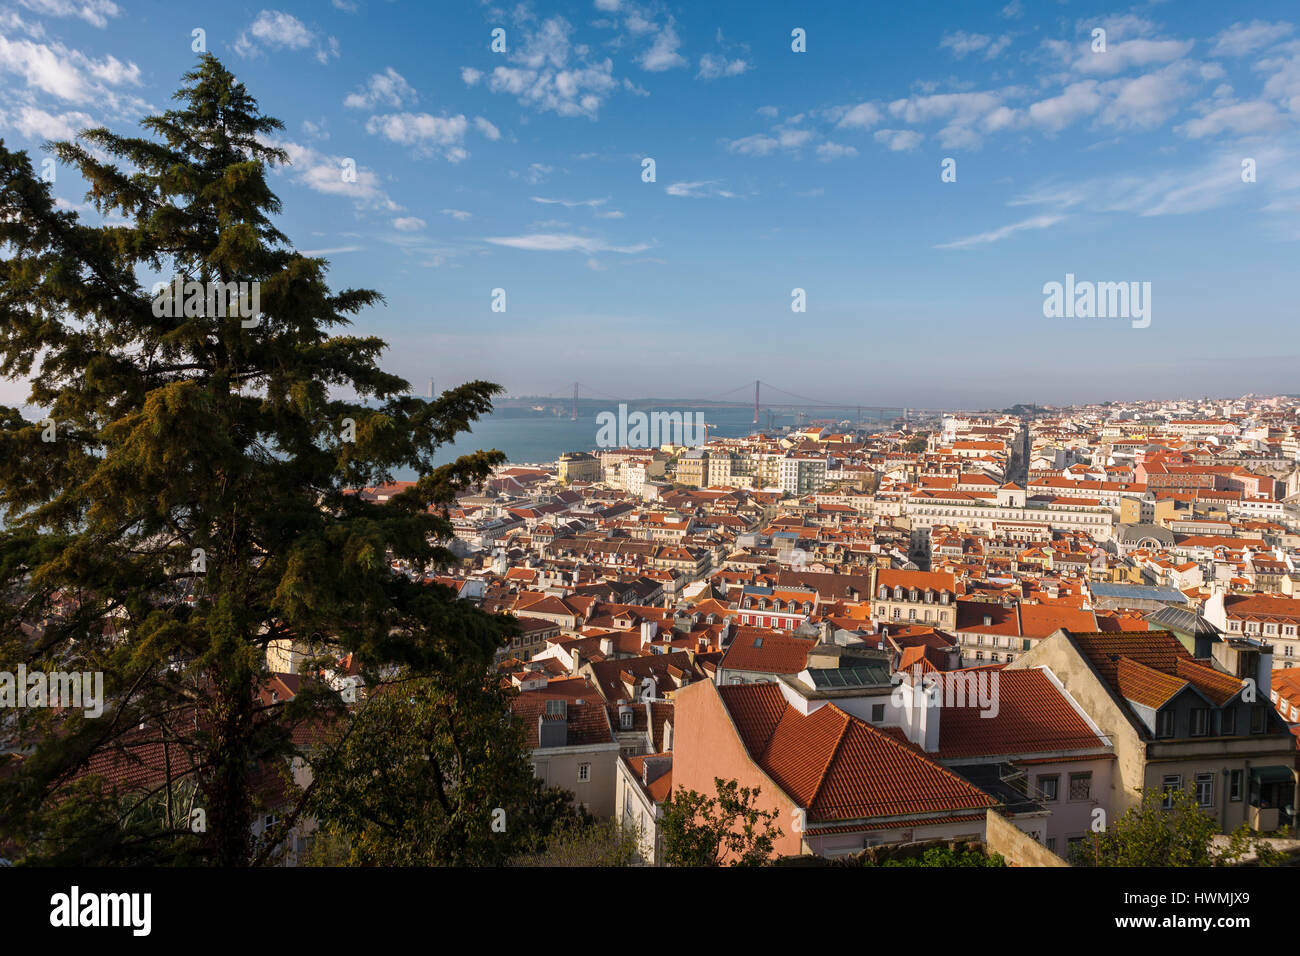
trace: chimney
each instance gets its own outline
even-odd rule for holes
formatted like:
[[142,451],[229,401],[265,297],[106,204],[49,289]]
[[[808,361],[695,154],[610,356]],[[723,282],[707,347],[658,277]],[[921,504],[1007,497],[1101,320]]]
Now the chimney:
[[579,672],[581,665],[581,652],[575,647],[571,652],[571,662],[570,677],[575,677],[579,676]]

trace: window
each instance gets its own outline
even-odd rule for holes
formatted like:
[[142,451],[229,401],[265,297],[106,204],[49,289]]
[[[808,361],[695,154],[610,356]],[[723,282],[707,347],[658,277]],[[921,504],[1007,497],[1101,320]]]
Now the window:
[[879,722],[884,720],[885,714],[885,704],[873,704],[871,711],[871,722]]
[[1195,778],[1195,793],[1198,806],[1205,808],[1213,807],[1213,794],[1214,772],[1198,773]]
[[590,763],[581,763],[578,767],[578,773],[577,778],[579,782],[585,782],[590,780]]
[[1229,708],[1221,711],[1221,735],[1234,735],[1236,732],[1236,708]]
[[1208,708],[1192,708],[1190,712],[1190,736],[1206,736],[1209,732],[1209,712]]
[[1073,801],[1090,799],[1091,793],[1091,772],[1069,774],[1069,799]]
[[1162,792],[1164,796],[1162,803],[1162,809],[1171,809],[1173,805],[1173,793],[1182,789],[1182,779],[1181,775],[1167,775],[1163,777],[1162,786]]
[[1055,852],[1056,849],[1057,841],[1055,837],[1049,837],[1046,841],[1046,846],[1049,851]]
[[1053,775],[1051,776],[1040,776],[1038,779],[1038,788],[1042,794],[1042,799],[1046,802],[1053,802],[1057,800],[1059,795],[1059,776]]
[[1243,782],[1243,778],[1244,774],[1243,770],[1238,769],[1230,771],[1229,780],[1229,800],[1233,802],[1240,802],[1242,798]]
[[1268,709],[1267,705],[1257,705],[1252,708],[1251,715],[1251,734],[1262,734],[1267,731],[1268,717]]
[[1174,736],[1175,730],[1175,712],[1172,710],[1165,710],[1157,713],[1156,737],[1170,737]]

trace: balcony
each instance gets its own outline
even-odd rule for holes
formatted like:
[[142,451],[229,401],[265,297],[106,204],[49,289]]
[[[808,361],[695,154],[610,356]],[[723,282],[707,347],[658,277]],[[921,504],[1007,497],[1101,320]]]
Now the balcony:
[[1278,830],[1280,823],[1280,811],[1277,807],[1265,808],[1250,804],[1247,809],[1247,821],[1252,830],[1259,832],[1272,832]]

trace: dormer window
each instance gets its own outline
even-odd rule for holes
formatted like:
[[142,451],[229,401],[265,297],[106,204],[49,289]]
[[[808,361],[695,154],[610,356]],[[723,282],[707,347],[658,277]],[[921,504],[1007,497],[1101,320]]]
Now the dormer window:
[[620,713],[620,728],[624,730],[629,730],[633,729],[634,716],[634,712],[629,709]]
[[900,587],[896,587],[894,591],[894,600],[903,600],[903,589]]
[[914,602],[918,601],[918,592],[915,588],[911,588],[909,592],[909,601]]
[[879,598],[883,600],[888,599],[889,593],[887,587],[882,585],[879,589]]
[[946,592],[942,592],[940,595],[940,602],[946,606],[949,602],[949,594]]

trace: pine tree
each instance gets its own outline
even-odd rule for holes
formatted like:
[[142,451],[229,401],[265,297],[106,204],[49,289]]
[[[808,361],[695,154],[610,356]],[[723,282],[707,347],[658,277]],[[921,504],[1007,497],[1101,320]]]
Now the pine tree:
[[[281,209],[266,172],[288,158],[270,139],[280,128],[213,55],[204,55],[175,96],[178,107],[142,121],[149,137],[126,137],[99,127],[47,148],[89,182],[88,198],[107,221],[95,226],[58,207],[22,152],[0,154],[0,376],[31,379],[31,404],[46,411],[46,422],[28,422],[16,409],[0,408],[0,604],[0,665],[103,671],[109,705],[102,717],[22,710],[16,732],[33,748],[0,787],[0,835],[20,840],[41,828],[91,758],[128,743],[167,746],[168,765],[202,792],[208,830],[192,838],[169,783],[160,795],[163,826],[137,852],[165,858],[177,840],[200,839],[206,860],[236,866],[254,861],[252,775],[260,763],[290,754],[292,728],[338,698],[325,687],[308,687],[290,703],[262,704],[256,699],[270,642],[320,633],[359,658],[371,680],[381,666],[403,666],[416,675],[489,662],[513,624],[455,600],[451,590],[392,573],[390,558],[424,569],[451,560],[446,506],[457,490],[483,481],[505,456],[481,451],[436,468],[433,453],[489,410],[498,385],[474,381],[426,402],[377,364],[385,345],[379,338],[347,334],[352,317],[383,300],[375,290],[328,288],[325,260],[300,255],[271,220]],[[183,283],[253,283],[260,315],[248,315],[252,295],[228,309],[154,285],[177,278]],[[421,475],[415,486],[382,506],[347,491],[390,481],[400,469]]]

